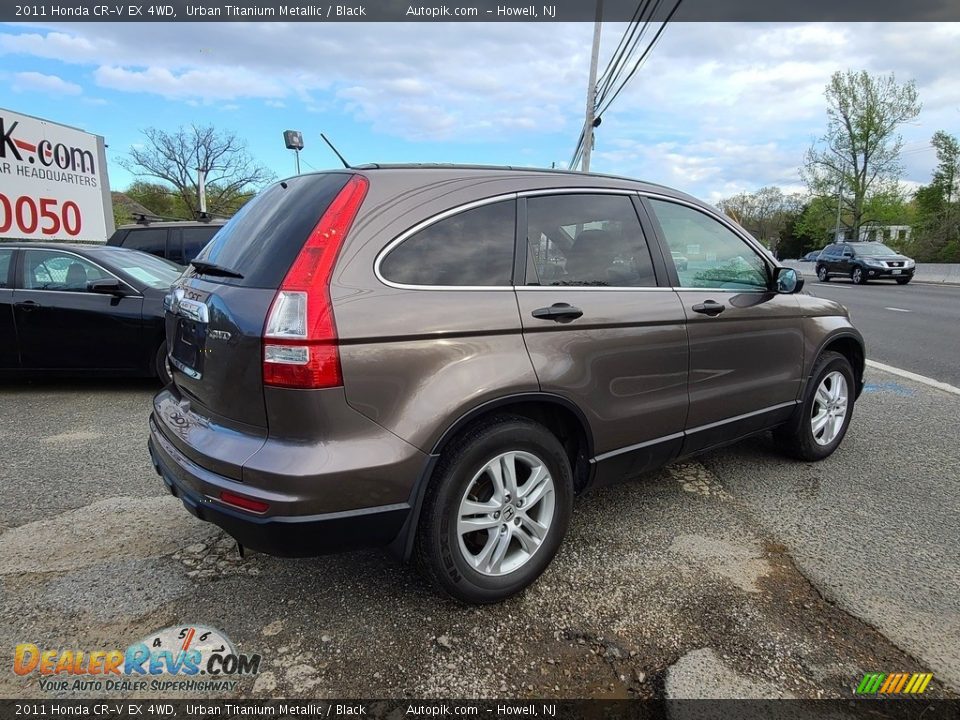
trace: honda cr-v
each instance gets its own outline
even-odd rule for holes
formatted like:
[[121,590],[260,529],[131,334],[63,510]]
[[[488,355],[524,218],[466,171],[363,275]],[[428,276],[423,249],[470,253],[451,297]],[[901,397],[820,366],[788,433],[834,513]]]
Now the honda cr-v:
[[300,176],[274,184],[248,203],[194,260],[167,298],[166,330],[173,381],[156,396],[150,424],[150,455],[168,487],[196,517],[218,524],[244,546],[278,555],[301,556],[364,546],[386,545],[403,558],[413,558],[433,584],[464,602],[492,602],[519,592],[544,572],[565,536],[575,497],[589,488],[634,477],[665,463],[770,429],[785,451],[808,462],[828,457],[842,441],[863,383],[864,348],[842,305],[801,293],[802,277],[779,265],[740,226],[693,198],[661,186],[606,176],[504,168],[368,166]]

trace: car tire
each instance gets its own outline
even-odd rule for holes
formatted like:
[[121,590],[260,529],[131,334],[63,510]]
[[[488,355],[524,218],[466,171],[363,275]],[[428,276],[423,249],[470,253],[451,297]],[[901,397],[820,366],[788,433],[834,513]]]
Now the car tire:
[[909,283],[911,279],[912,278],[896,278],[896,283],[899,285],[905,285]]
[[[821,354],[814,367],[806,387],[803,401],[791,420],[774,431],[774,438],[781,449],[791,456],[804,461],[817,461],[825,459],[834,452],[843,440],[852,417],[855,403],[856,387],[853,369],[848,359],[840,353],[829,351]],[[836,423],[837,413],[829,414],[829,407],[840,403],[840,395],[844,395],[843,414]],[[824,418],[823,413],[827,413],[827,420],[821,431],[816,425]],[[829,397],[836,390],[840,390],[834,398]]]
[[169,361],[166,342],[164,341],[159,347],[156,353],[154,369],[157,377],[164,386],[169,385],[172,381],[172,376]]
[[851,279],[853,283],[859,285],[863,285],[867,284],[868,280],[867,275],[861,267],[857,266],[852,269],[851,274]]
[[824,265],[820,265],[816,267],[816,272],[819,282],[829,282],[830,278],[828,271]]
[[[530,586],[548,566],[560,546],[568,528],[573,503],[573,478],[568,456],[558,439],[542,425],[520,416],[499,415],[474,425],[458,437],[443,453],[426,491],[416,536],[415,555],[420,571],[437,589],[464,603],[485,604],[503,601]],[[498,498],[494,475],[506,478],[502,470],[513,462],[516,494],[510,493],[510,481],[502,482]],[[461,533],[461,522],[477,525],[480,529]],[[535,524],[542,536],[538,541],[530,530]],[[470,514],[482,506],[483,512]]]

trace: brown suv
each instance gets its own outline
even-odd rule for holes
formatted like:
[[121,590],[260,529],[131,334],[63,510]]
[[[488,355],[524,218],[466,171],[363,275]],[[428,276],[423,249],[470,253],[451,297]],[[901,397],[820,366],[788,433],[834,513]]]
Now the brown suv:
[[[300,556],[363,546],[388,545],[403,559],[413,556],[431,581],[455,598],[472,602],[498,601],[525,588],[547,567],[565,535],[574,497],[589,488],[637,476],[664,463],[771,429],[786,451],[804,460],[822,460],[841,443],[863,384],[864,345],[842,305],[803,294],[797,271],[780,267],[745,231],[710,207],[666,187],[599,175],[483,167],[369,166],[300,176],[272,185],[245,206],[202,252],[168,295],[166,323],[173,382],[156,396],[150,424],[150,454],[165,483],[194,515],[223,527],[242,545],[277,555]],[[674,252],[688,261],[678,269]]]

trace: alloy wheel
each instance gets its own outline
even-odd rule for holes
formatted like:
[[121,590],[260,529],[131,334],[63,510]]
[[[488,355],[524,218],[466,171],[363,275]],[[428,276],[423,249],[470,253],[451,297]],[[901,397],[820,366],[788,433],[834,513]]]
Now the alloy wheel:
[[836,439],[842,428],[847,414],[848,402],[848,385],[845,376],[836,370],[825,376],[818,387],[815,396],[811,416],[811,428],[814,440],[820,445],[828,445]]
[[460,501],[457,517],[457,534],[460,551],[469,565],[479,573],[489,576],[502,576],[517,570],[528,562],[542,545],[550,530],[556,503],[554,481],[544,461],[529,452],[510,451],[498,455],[486,463],[472,479]]

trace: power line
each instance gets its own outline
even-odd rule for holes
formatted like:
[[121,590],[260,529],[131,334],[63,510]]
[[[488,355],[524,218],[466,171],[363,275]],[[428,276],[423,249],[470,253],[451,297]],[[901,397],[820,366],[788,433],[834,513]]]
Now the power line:
[[[592,107],[588,106],[587,117],[576,144],[569,167],[573,170],[584,156],[589,157],[592,144],[594,127],[599,124],[601,116],[609,108],[636,73],[657,44],[664,31],[680,7],[682,0],[677,0],[649,43],[644,48],[635,61],[633,61],[652,21],[660,7],[662,0],[640,0],[612,55],[598,81],[588,87],[588,95],[593,97]],[[595,52],[597,33],[595,32]],[[623,73],[630,68],[624,78]]]
[[670,12],[658,29],[652,40],[646,48],[629,73],[606,103],[598,109],[597,114],[600,115],[609,108],[642,65],[652,50],[657,44],[664,31],[681,5],[682,0],[677,0]]

